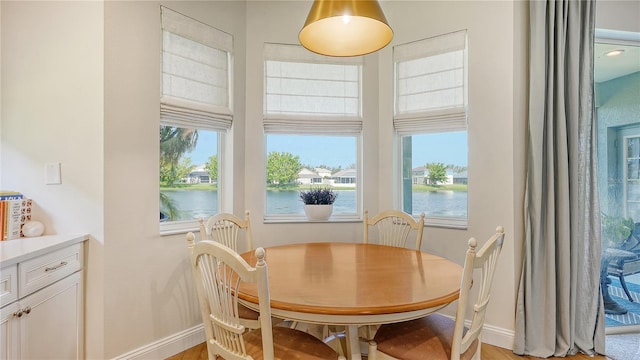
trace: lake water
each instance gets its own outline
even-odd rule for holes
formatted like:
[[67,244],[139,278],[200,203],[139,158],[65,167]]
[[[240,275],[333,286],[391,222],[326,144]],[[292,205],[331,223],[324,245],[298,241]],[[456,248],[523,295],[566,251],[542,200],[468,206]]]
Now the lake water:
[[[430,192],[413,192],[413,214],[417,215],[424,211],[427,217],[467,217],[467,192],[451,191],[432,191]],[[211,216],[218,212],[217,205],[217,192],[205,190],[177,190],[175,191],[163,191],[163,193],[170,197],[180,212],[179,219],[171,220],[188,220]],[[267,191],[267,214],[304,214],[303,205],[298,196],[298,191]],[[355,190],[337,190],[338,195],[334,204],[333,214],[353,214],[356,210]]]

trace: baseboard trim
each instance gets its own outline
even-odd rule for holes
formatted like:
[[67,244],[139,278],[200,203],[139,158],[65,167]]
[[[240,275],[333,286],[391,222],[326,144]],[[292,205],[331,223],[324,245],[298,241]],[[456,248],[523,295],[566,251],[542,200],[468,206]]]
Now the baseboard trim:
[[[485,323],[482,330],[481,335],[481,339],[482,343],[483,343],[503,348],[511,350],[513,349],[515,335],[514,331],[491,325]],[[471,323],[470,319],[465,321],[465,326],[469,327]],[[456,320],[453,316],[441,314],[442,315],[451,318],[452,320]]]
[[112,359],[115,360],[134,360],[157,359],[165,359],[192,347],[205,341],[204,327],[201,323],[200,325],[185,330],[149,344]]
[[[134,360],[157,359],[165,359],[188,349],[205,341],[204,326],[201,324],[139,348],[114,358],[111,360]],[[513,349],[514,337],[514,331],[487,324],[485,324],[482,331],[482,342],[491,345],[507,349]],[[467,326],[471,323],[467,320]]]
[[499,347],[507,349],[512,350],[513,348],[515,333],[513,330],[510,330],[491,325],[485,323],[482,332],[482,342],[488,344]]

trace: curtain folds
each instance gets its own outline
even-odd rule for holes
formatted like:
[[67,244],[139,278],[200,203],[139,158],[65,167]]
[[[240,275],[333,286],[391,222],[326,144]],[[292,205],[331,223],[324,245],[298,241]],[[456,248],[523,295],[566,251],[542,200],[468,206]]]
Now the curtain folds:
[[523,263],[516,307],[516,328],[514,353],[539,357],[564,356],[582,352],[587,354],[604,353],[604,312],[601,299],[599,275],[600,253],[600,214],[597,195],[596,170],[596,127],[594,113],[593,68],[593,49],[595,25],[595,0],[578,1],[572,0],[530,1],[530,47],[528,141],[525,198],[525,236]]

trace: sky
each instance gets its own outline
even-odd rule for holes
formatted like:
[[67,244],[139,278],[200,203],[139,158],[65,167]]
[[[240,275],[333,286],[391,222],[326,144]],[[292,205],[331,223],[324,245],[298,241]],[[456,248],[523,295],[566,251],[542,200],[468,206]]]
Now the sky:
[[210,156],[217,153],[217,133],[210,131],[198,130],[198,139],[196,147],[192,152],[185,154],[185,156],[191,158],[191,165],[200,165],[205,164]]
[[[272,135],[268,135],[267,151],[289,152],[300,157],[301,164],[314,166],[323,165],[346,168],[355,163],[355,139],[351,137],[336,136],[332,137],[318,136],[288,135]],[[447,133],[416,135],[413,140],[413,151],[412,168],[422,166],[429,162],[438,162],[462,166],[467,166],[467,141],[465,131],[455,133]],[[199,131],[199,136],[196,148],[193,152],[186,154],[191,160],[191,165],[200,165],[206,163],[208,157],[217,152],[217,137],[214,132],[204,131]]]

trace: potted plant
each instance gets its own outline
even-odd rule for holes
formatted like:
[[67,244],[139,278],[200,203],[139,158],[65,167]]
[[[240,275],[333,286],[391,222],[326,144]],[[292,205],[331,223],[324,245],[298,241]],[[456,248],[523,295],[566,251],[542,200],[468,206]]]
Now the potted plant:
[[603,240],[607,245],[607,247],[618,248],[627,239],[628,239],[635,226],[633,218],[626,218],[619,216],[611,216],[604,214],[602,216],[602,228]]
[[304,205],[304,209],[308,220],[315,221],[326,221],[331,215],[333,208],[333,204],[338,194],[330,187],[312,187],[308,190],[301,190],[299,196]]

